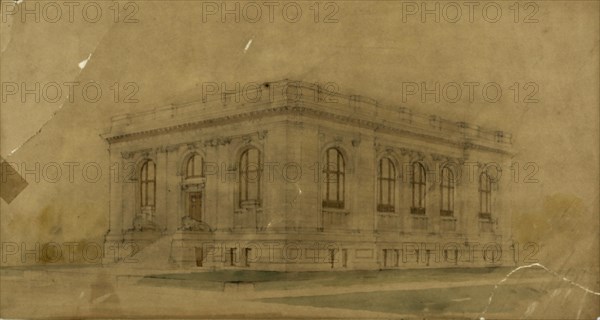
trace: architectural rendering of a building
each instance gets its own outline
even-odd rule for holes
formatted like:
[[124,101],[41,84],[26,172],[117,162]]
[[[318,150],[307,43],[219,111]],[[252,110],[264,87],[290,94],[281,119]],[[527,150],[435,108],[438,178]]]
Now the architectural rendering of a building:
[[119,177],[110,182],[110,228],[106,238],[106,246],[133,241],[142,251],[163,244],[151,257],[179,267],[209,269],[242,268],[264,270],[323,270],[493,266],[512,264],[511,239],[511,212],[508,206],[510,178],[499,178],[511,156],[511,137],[507,132],[487,130],[464,122],[452,122],[433,115],[424,115],[399,106],[384,106],[369,98],[331,92],[315,84],[287,80],[259,84],[250,92],[234,92],[177,105],[170,105],[142,113],[114,116],[111,129],[104,136],[110,147],[110,162],[123,168]]

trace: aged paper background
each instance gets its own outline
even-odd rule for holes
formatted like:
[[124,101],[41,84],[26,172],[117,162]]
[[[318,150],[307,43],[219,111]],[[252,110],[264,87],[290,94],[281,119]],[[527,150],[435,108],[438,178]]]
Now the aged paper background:
[[[599,117],[599,1],[536,1],[535,23],[523,23],[527,12],[522,2],[519,22],[515,23],[510,2],[498,1],[504,16],[496,23],[488,23],[476,9],[473,23],[468,21],[466,6],[459,2],[464,14],[458,23],[428,20],[422,23],[420,15],[403,16],[403,1],[338,1],[334,23],[324,23],[325,10],[315,23],[307,2],[300,2],[305,16],[296,23],[287,22],[276,12],[272,23],[265,16],[257,23],[210,16],[203,22],[202,1],[137,1],[132,8],[125,8],[126,2],[118,2],[120,15],[117,23],[110,2],[96,1],[104,14],[96,23],[82,19],[83,2],[74,9],[74,21],[70,23],[65,3],[45,1],[40,4],[56,3],[64,10],[56,23],[46,22],[53,8],[38,17],[12,14],[2,1],[0,76],[4,89],[1,111],[1,157],[7,161],[34,171],[37,164],[59,163],[63,177],[52,183],[40,172],[26,175],[27,185],[9,202],[1,200],[0,242],[4,243],[102,243],[108,227],[109,190],[108,144],[99,136],[109,128],[111,115],[146,110],[199,96],[203,84],[264,82],[287,79],[336,84],[342,92],[367,96],[389,105],[400,104],[422,112],[511,132],[515,154],[513,161],[520,163],[519,183],[515,183],[511,201],[514,238],[523,243],[531,241],[539,244],[538,263],[592,291],[587,294],[575,285],[566,285],[572,292],[543,296],[528,314],[506,304],[504,318],[589,318],[599,316]],[[73,315],[93,316],[95,311],[88,300],[74,301],[71,296],[57,294],[52,302],[33,287],[10,284],[3,273],[0,314],[4,317],[20,318]],[[464,92],[458,103],[439,102],[414,96],[402,104],[402,83],[495,82],[504,89],[501,102],[487,103],[478,96],[471,102]],[[291,306],[288,313],[260,304],[219,302],[222,307],[202,310],[169,307],[167,298],[163,309],[153,309],[158,316],[230,316],[272,314],[284,317],[300,312]],[[59,83],[63,95],[54,102],[42,95],[38,102],[35,95],[7,95],[7,83],[25,84],[29,88],[50,83]],[[123,291],[114,311],[95,310],[106,317],[142,313],[145,307],[126,303],[128,294],[151,297],[151,293]],[[85,83],[96,81],[103,90],[99,102],[87,102],[82,96],[79,85],[69,98],[67,82]],[[300,317],[344,316],[373,317],[343,309],[298,313]],[[82,177],[82,165],[96,162],[103,169],[99,181],[89,182]],[[524,103],[525,83],[535,83],[537,103]],[[535,163],[535,183],[524,183],[525,164]],[[124,102],[130,82],[136,90],[133,103]],[[513,92],[509,87],[516,83],[522,88],[517,102],[513,101]],[[92,272],[80,281],[101,279],[102,271]],[[66,163],[78,163],[70,182]],[[65,307],[66,313],[57,312],[58,305],[81,305],[81,309]],[[17,7],[32,6],[36,1],[24,0]],[[21,265],[3,261],[3,269]],[[61,277],[64,286],[69,288],[70,277]],[[14,186],[3,183],[3,194]],[[114,86],[121,88],[115,103]],[[40,280],[34,274],[25,284]],[[130,22],[123,21],[133,11]]]

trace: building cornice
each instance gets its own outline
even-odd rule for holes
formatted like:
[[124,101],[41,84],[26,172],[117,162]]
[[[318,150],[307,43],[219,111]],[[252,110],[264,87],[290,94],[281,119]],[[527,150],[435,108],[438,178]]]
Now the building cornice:
[[[323,102],[319,99],[311,99],[304,95],[295,94],[292,98],[288,92],[278,96],[270,97],[268,101],[261,101],[253,103],[242,103],[219,107],[213,103],[204,103],[192,102],[179,106],[170,106],[143,113],[122,115],[113,118],[111,130],[103,136],[110,144],[170,133],[239,123],[254,119],[283,115],[297,115],[340,123],[388,134],[413,137],[436,143],[440,143],[467,150],[471,149],[506,154],[510,154],[510,135],[504,132],[487,130],[461,122],[456,123],[445,120],[438,116],[418,114],[404,108],[393,109],[380,106],[376,101],[358,96],[346,96],[333,93],[338,101],[345,101],[349,104]],[[284,83],[290,87],[295,86],[295,90],[311,90],[318,94],[323,90],[306,83],[289,81]]]

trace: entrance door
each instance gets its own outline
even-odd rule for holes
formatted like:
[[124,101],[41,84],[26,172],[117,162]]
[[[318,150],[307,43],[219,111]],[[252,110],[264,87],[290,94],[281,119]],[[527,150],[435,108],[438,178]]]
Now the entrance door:
[[335,258],[335,249],[329,249],[330,257],[331,268],[333,269],[334,268]]
[[196,266],[201,267],[202,267],[203,261],[203,254],[202,247],[195,247],[196,265]]
[[190,192],[188,195],[188,213],[189,217],[195,220],[200,221],[201,221],[202,215],[202,193],[200,192]]
[[388,255],[388,251],[387,249],[383,249],[383,267],[386,268],[387,268]]

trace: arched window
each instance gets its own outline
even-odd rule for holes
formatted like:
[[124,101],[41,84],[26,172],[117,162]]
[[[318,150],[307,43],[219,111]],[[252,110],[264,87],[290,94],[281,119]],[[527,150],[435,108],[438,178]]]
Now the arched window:
[[491,219],[491,206],[492,186],[492,182],[490,178],[487,173],[488,172],[483,172],[480,176],[479,184],[480,206],[480,218]]
[[447,166],[442,168],[441,195],[441,205],[440,216],[453,216],[454,212],[454,195],[455,185],[454,174],[452,170]]
[[425,214],[426,186],[426,174],[424,166],[418,162],[414,162],[412,165],[411,186],[412,186],[412,202],[411,213],[421,214]]
[[378,171],[378,200],[377,210],[380,212],[394,212],[395,210],[394,203],[395,205],[395,198],[396,170],[394,165],[390,158],[383,158],[379,160]]
[[155,207],[155,189],[156,184],[155,175],[156,168],[155,163],[151,160],[146,160],[142,166],[140,173],[140,191],[141,207]]
[[345,162],[342,154],[337,148],[329,148],[326,152],[325,159],[325,163],[323,172],[325,176],[324,183],[324,192],[322,206],[325,208],[344,208],[344,194],[345,190],[344,186],[345,180]]
[[240,208],[244,205],[260,205],[260,191],[261,169],[260,151],[254,147],[246,150],[241,154],[239,166],[239,194]]
[[186,178],[202,177],[203,175],[203,159],[200,155],[196,154],[194,154],[188,159],[186,169]]

